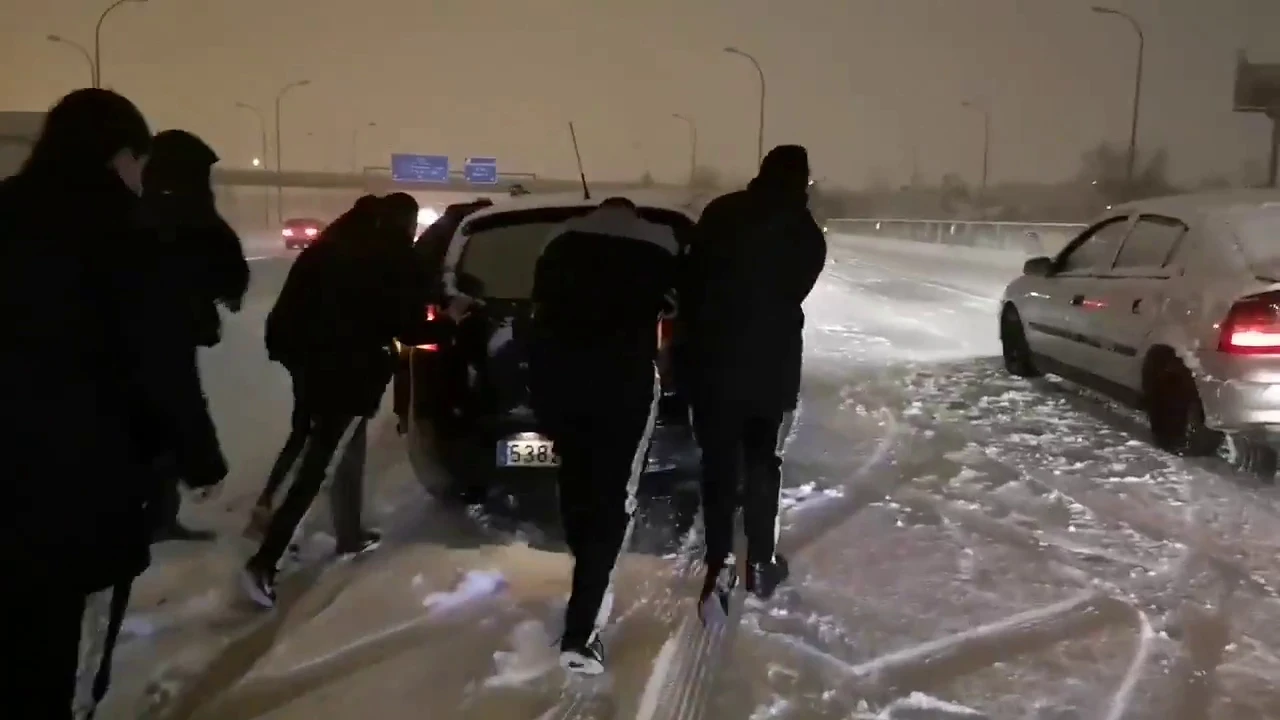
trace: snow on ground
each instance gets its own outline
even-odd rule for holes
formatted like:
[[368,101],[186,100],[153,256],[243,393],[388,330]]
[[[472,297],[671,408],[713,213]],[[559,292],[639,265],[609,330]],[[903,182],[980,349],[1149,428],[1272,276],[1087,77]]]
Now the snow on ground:
[[[708,719],[983,718],[1021,720],[1235,720],[1280,717],[1280,569],[1280,494],[1233,475],[1216,462],[1189,463],[1152,450],[1134,413],[1053,379],[1028,383],[1001,371],[995,319],[1001,290],[1025,258],[882,240],[832,236],[830,265],[809,303],[806,377],[799,420],[788,448],[784,548],[792,557],[794,580],[769,606],[748,612],[732,666],[723,669]],[[261,344],[261,322],[287,267],[283,260],[256,262],[253,299],[243,315],[228,322],[225,343],[202,358],[213,408],[235,471],[219,499],[189,510],[190,520],[225,532],[217,546],[164,546],[136,591],[110,705],[100,717],[304,720],[310,718],[549,719],[567,691],[552,649],[571,564],[528,520],[496,525],[486,512],[443,509],[420,495],[400,441],[384,416],[374,425],[370,513],[390,531],[385,549],[354,562],[326,563],[324,535],[308,545],[307,562],[283,583],[281,609],[263,614],[240,600],[231,577],[250,549],[237,536],[288,424],[288,378],[267,363]],[[607,644],[612,678],[580,717],[632,719],[661,647],[691,603],[694,589],[673,580],[679,559],[667,551],[625,557],[619,573],[618,621]]]

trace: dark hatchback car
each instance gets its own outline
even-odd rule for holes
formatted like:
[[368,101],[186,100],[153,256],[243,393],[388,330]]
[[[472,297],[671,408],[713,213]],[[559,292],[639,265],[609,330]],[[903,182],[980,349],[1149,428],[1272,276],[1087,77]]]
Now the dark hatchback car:
[[[597,205],[575,194],[516,198],[473,213],[461,225],[444,253],[423,253],[423,257],[439,257],[440,268],[429,268],[438,279],[440,299],[461,293],[481,300],[447,346],[402,347],[396,394],[404,399],[401,410],[414,468],[430,494],[473,502],[484,498],[492,488],[552,482],[559,460],[553,444],[543,433],[528,400],[526,347],[535,265],[554,228],[570,218],[587,213]],[[674,485],[695,466],[698,456],[689,421],[688,405],[675,378],[671,356],[680,339],[671,320],[654,324],[663,392],[641,492],[661,492],[670,489],[653,484]],[[697,216],[696,206],[668,197],[636,193],[631,197],[647,220],[669,225],[684,246]],[[440,308],[434,305],[423,309],[428,322],[436,321]]]

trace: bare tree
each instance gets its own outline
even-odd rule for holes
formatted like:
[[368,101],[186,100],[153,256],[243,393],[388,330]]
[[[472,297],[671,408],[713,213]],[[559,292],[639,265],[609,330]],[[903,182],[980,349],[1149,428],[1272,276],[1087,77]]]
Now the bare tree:
[[1177,190],[1168,179],[1168,152],[1163,148],[1145,157],[1139,157],[1136,163],[1131,182],[1128,178],[1128,151],[1105,143],[1101,143],[1082,154],[1080,170],[1076,179],[1095,185],[1099,193],[1107,202],[1119,202],[1168,194]]

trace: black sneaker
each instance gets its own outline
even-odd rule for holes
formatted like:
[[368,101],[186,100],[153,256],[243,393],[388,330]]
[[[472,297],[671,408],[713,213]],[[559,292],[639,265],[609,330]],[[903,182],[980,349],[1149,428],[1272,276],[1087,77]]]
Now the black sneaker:
[[719,569],[709,566],[699,598],[698,612],[700,620],[705,624],[718,624],[728,618],[730,599],[738,583],[738,576],[734,560],[730,557]]
[[341,545],[336,549],[337,554],[346,557],[351,557],[372,551],[378,548],[382,541],[382,535],[379,531],[373,530],[362,530],[359,534],[358,539],[354,545]]
[[562,668],[569,672],[581,675],[592,676],[601,675],[604,671],[604,653],[602,641],[597,635],[584,644],[566,643],[562,641],[561,648],[560,663]]
[[252,561],[243,568],[240,576],[242,587],[254,603],[266,609],[272,609],[276,605],[275,572],[262,570]]
[[775,554],[772,562],[750,562],[747,569],[746,590],[761,601],[767,601],[771,599],[779,585],[786,581],[789,576],[789,564],[783,556]]

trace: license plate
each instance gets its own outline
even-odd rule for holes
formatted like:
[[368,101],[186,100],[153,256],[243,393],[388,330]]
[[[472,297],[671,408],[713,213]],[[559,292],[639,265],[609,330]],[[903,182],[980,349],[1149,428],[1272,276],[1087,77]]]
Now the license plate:
[[560,464],[560,460],[554,449],[554,445],[550,440],[540,439],[503,440],[498,443],[496,461],[498,467],[556,467]]

